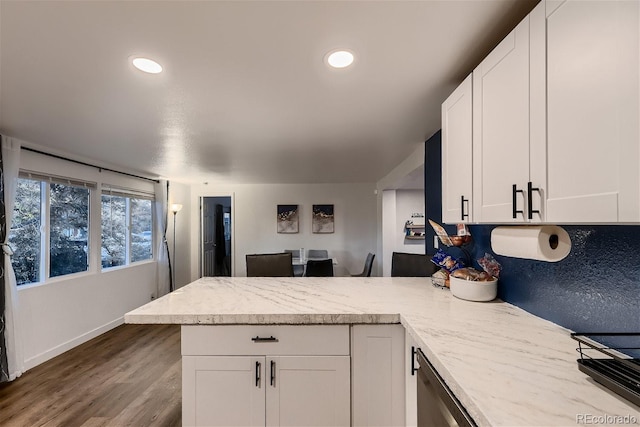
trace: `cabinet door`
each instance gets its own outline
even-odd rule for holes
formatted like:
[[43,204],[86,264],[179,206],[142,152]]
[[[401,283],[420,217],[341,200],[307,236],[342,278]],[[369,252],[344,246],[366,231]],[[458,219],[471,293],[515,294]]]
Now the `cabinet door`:
[[350,356],[283,356],[281,357],[267,357],[266,398],[266,418],[268,426],[350,426]]
[[442,106],[442,218],[445,223],[465,223],[473,221],[472,212],[472,133],[472,75],[469,75],[462,83],[445,101]]
[[404,373],[405,362],[404,347],[404,341],[405,331],[402,325],[353,325],[352,330],[352,394],[353,424],[357,426],[405,426]]
[[265,383],[265,357],[183,356],[183,396],[182,419],[184,426],[265,426],[265,387],[269,384]]
[[[525,222],[526,201],[524,196],[529,177],[530,109],[529,80],[529,17],[526,17],[481,63],[473,72],[473,174],[474,221],[479,222]],[[516,218],[513,217],[513,185],[524,192],[516,194]]]
[[415,354],[415,350],[417,346],[413,338],[407,331],[405,334],[405,341],[404,354],[406,362],[404,371],[405,381],[406,416],[406,427],[417,427],[417,375],[416,370],[418,366]]
[[639,3],[635,1],[566,1],[549,3],[547,12],[548,158],[547,221],[552,222],[640,222],[639,136]]

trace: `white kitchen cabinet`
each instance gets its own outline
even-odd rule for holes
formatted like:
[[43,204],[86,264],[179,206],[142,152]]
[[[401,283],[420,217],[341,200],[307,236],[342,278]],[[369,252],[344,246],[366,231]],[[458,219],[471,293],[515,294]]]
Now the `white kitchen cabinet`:
[[[482,62],[473,72],[472,150],[473,176],[465,181],[472,184],[472,221],[478,223],[640,223],[640,55],[640,1],[622,1],[546,0],[540,3]],[[447,151],[455,147],[444,135],[453,131],[445,119],[449,106],[443,105],[443,217],[446,222],[461,222],[458,197],[447,188],[448,182],[458,185],[450,170],[455,157]],[[464,132],[467,125],[457,125],[457,132]]]
[[472,75],[469,75],[442,104],[442,220],[446,223],[467,223],[473,221],[472,206],[473,201],[472,194],[473,190],[472,181],[472,117]]
[[545,50],[545,6],[543,1],[477,66],[473,73],[473,213],[475,222],[490,222],[501,223],[543,221],[543,199],[545,180]]
[[183,426],[350,426],[350,384],[349,325],[286,326],[280,325],[258,326],[190,326],[182,326],[183,384]]
[[352,410],[354,426],[405,426],[405,396],[404,373],[405,364],[404,343],[405,334],[403,325],[398,324],[391,325],[352,325],[352,346],[351,350],[352,364]]
[[639,1],[548,1],[547,6],[547,48],[548,162],[547,166],[548,176],[546,210],[546,221],[555,223],[568,222],[597,223],[640,222],[640,184],[639,81],[640,48]]
[[273,383],[269,380],[269,384],[266,388],[266,426],[350,426],[350,356],[285,356],[267,358],[267,369],[273,369]]
[[217,356],[183,356],[183,426],[265,426],[265,389],[268,384],[264,383],[265,365],[265,357]]
[[417,371],[418,365],[415,353],[417,346],[413,337],[407,332],[405,334],[405,344],[404,348],[406,361],[404,373],[405,379],[405,390],[406,408],[405,423],[407,427],[417,427]]

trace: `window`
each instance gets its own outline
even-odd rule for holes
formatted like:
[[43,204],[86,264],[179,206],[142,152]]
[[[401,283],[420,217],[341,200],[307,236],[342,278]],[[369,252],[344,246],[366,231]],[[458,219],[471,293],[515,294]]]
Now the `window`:
[[88,239],[90,189],[96,186],[91,184],[21,172],[18,182],[12,227],[9,234],[9,242],[14,251],[12,261],[18,285],[40,282],[49,277],[54,277],[81,272],[88,270],[89,248]]
[[153,255],[152,244],[153,244],[152,225],[152,201],[143,199],[130,199],[132,218],[132,222],[131,226],[132,234],[131,262],[134,262],[151,259]]
[[126,198],[122,197],[102,195],[102,232],[101,263],[103,268],[125,265],[126,261],[125,249],[127,246],[126,241],[127,231]]
[[[15,206],[13,212],[12,227],[9,231],[9,243],[14,253],[11,259],[18,285],[37,283],[66,275],[89,271],[91,259],[97,259],[97,255],[91,256],[91,248],[96,252],[99,248],[102,268],[128,265],[132,263],[153,259],[154,246],[153,225],[154,194],[149,192],[107,187],[103,185],[100,201],[93,199],[94,208],[101,203],[101,209],[92,209],[92,195],[98,186],[94,183],[44,175],[20,170],[17,186]],[[101,221],[101,241],[90,239],[91,221],[95,224]],[[95,265],[91,269],[98,272],[99,267]]]
[[101,258],[102,268],[106,268],[124,265],[153,258],[153,204],[152,195],[111,188],[103,188],[102,195],[102,235]]
[[43,200],[42,195],[42,182],[26,179],[18,179],[12,227],[9,234],[9,243],[13,250],[12,263],[15,272],[18,285],[39,282],[41,275],[41,249],[42,238],[41,234],[42,220],[41,208]]

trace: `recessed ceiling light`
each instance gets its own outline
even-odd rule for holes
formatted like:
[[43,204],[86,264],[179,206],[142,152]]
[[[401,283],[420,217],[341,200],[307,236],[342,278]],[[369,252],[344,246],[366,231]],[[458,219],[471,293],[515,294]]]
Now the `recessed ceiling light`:
[[137,57],[132,60],[133,65],[138,69],[144,72],[153,74],[157,74],[162,72],[162,66],[158,63],[150,59],[141,57]]
[[337,51],[330,52],[327,56],[327,62],[331,67],[336,68],[343,68],[347,67],[352,64],[354,60],[354,56],[352,52],[345,50],[335,50]]

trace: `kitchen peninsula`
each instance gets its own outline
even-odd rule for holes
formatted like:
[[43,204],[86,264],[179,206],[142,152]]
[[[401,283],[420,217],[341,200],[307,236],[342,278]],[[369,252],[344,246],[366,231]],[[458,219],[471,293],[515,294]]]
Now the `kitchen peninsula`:
[[[640,422],[640,409],[600,386],[577,369],[576,342],[569,337],[570,331],[504,302],[477,303],[456,299],[449,291],[433,287],[428,278],[238,278],[202,278],[170,294],[126,314],[126,323],[183,324],[183,356],[186,348],[215,346],[217,342],[208,342],[201,338],[210,332],[222,343],[234,338],[215,334],[226,329],[254,326],[337,328],[336,336],[347,333],[358,325],[402,325],[407,334],[402,347],[412,342],[422,350],[440,375],[478,425],[527,426],[536,425],[555,426],[580,424],[581,417],[621,416]],[[319,341],[329,354],[341,355],[341,346],[328,339]],[[408,376],[410,362],[408,357],[397,362]],[[257,370],[255,382],[269,381],[267,372],[260,379]],[[355,356],[351,354],[352,369],[359,368]],[[406,404],[416,397],[408,391]],[[267,334],[258,339],[277,339]],[[351,335],[351,351],[356,350]],[[358,389],[352,377],[352,390]],[[183,421],[186,402],[183,397]],[[413,423],[409,414],[406,422]],[[187,366],[183,362],[183,376]],[[255,345],[247,338],[248,345]]]

